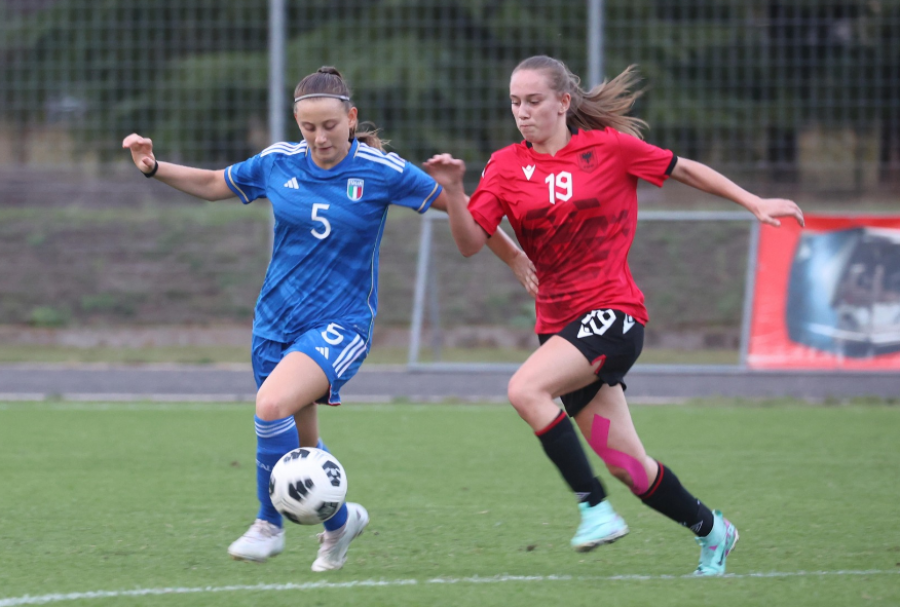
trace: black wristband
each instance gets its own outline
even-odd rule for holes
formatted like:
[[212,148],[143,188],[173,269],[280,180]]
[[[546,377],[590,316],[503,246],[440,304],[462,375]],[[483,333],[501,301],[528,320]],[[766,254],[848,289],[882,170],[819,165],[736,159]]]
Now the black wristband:
[[148,173],[143,173],[145,177],[150,178],[151,178],[157,173],[159,166],[159,165],[158,161],[154,160],[155,163],[153,169]]

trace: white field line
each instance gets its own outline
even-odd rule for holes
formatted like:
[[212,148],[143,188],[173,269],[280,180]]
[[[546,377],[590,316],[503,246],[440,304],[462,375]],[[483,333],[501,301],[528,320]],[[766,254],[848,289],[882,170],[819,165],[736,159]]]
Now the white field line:
[[[0,599],[0,607],[16,607],[26,605],[41,605],[59,602],[79,600],[185,594],[238,592],[298,591],[371,587],[422,586],[449,584],[486,584],[530,582],[577,581],[609,582],[622,581],[654,581],[687,579],[698,580],[711,578],[701,578],[691,575],[649,575],[628,574],[608,576],[585,576],[551,575],[524,576],[502,575],[487,577],[446,578],[383,580],[366,580],[342,582],[320,582],[193,587],[150,588],[114,591],[94,591],[62,594],[30,595]],[[900,574],[900,570],[839,570],[830,571],[764,572],[741,574],[727,574],[721,577],[727,579],[779,578],[806,577],[890,575]]]
[[[0,393],[0,401],[31,401],[110,402],[129,402],[138,401],[161,402],[238,402],[251,403],[255,402],[256,394],[205,393],[65,393],[61,394],[41,393]],[[451,396],[419,395],[402,396],[403,401],[423,403],[463,402],[480,403],[508,402],[505,396],[501,397],[495,395]],[[348,403],[392,403],[402,397],[383,394],[342,394],[342,401]]]
[[130,411],[197,411],[218,412],[230,410],[252,411],[252,403],[220,402],[215,403],[183,401],[177,403],[167,402],[107,402],[103,401],[93,402],[47,400],[36,402],[0,402],[0,411],[20,411],[25,410],[48,411]]
[[255,402],[255,394],[235,394],[167,393],[156,394],[152,393],[143,394],[137,393],[65,393],[61,394],[41,393],[0,393],[0,401],[60,401],[83,402],[128,402],[139,401],[162,402]]
[[[220,412],[224,410],[252,410],[253,402],[223,401],[199,401],[188,399],[173,402],[169,400],[152,401],[148,398],[132,401],[81,400],[43,399],[30,400],[24,399],[10,399],[6,402],[0,394],[0,412],[5,411],[37,410],[44,411],[199,411]],[[403,411],[428,410],[436,404],[418,401],[408,403],[380,402],[368,402],[344,397],[345,407],[340,407],[348,411]],[[490,411],[497,410],[483,405],[501,405],[498,403],[487,403],[480,401],[476,403],[462,402],[450,403],[435,403],[450,406],[455,410],[469,413],[479,411]]]
[[[202,393],[67,393],[60,394],[42,393],[12,393],[0,392],[0,402],[102,402],[109,403],[120,402],[124,403],[137,401],[148,402],[172,402],[255,403],[256,394]],[[420,403],[477,403],[504,404],[509,402],[506,396],[490,395],[459,396],[433,395],[417,395],[402,396],[403,402]],[[390,404],[402,399],[397,396],[382,394],[343,394],[342,399],[345,403],[366,404]],[[635,397],[629,401],[629,405],[681,405],[687,402],[688,398],[672,397],[647,397]]]

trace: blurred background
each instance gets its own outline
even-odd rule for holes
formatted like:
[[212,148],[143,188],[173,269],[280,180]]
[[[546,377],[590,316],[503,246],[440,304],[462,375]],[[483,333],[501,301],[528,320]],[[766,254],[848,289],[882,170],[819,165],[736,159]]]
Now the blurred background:
[[[795,198],[808,212],[896,212],[900,187],[900,0],[746,2],[738,0],[427,1],[91,0],[0,0],[0,362],[247,362],[252,311],[270,253],[270,214],[266,201],[204,203],[139,176],[120,140],[132,131],[153,138],[158,159],[218,169],[251,156],[275,140],[300,138],[289,112],[295,82],[322,65],[335,65],[350,82],[361,118],[376,123],[397,153],[417,164],[439,151],[465,158],[471,190],[491,152],[519,139],[508,105],[508,77],[515,64],[533,54],[559,57],[589,85],[614,76],[631,63],[638,64],[648,90],[633,112],[651,123],[646,140],[715,167],[756,194]],[[736,363],[740,358],[751,229],[747,219],[661,221],[645,217],[630,256],[633,273],[646,295],[651,317],[643,362]],[[501,263],[486,253],[464,261],[456,251],[445,224],[435,220],[430,245],[430,281],[424,301],[421,360],[516,362],[535,346],[532,302]],[[407,362],[423,219],[399,208],[391,213],[382,249],[380,307],[370,362]],[[639,190],[643,210],[735,211],[726,204],[672,183]]]

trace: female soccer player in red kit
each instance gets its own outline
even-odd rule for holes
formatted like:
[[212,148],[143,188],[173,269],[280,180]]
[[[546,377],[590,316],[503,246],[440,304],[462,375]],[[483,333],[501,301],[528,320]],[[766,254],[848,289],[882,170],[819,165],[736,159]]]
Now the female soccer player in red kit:
[[[451,230],[460,251],[467,257],[479,251],[507,215],[523,248],[537,269],[536,328],[541,345],[511,378],[507,391],[511,404],[536,433],[546,453],[580,501],[581,522],[571,545],[582,552],[625,536],[629,529],[608,503],[603,486],[595,476],[566,413],[573,418],[584,437],[614,475],[647,505],[693,531],[702,549],[697,575],[724,574],[726,558],[739,536],[733,524],[689,493],[670,468],[647,455],[634,427],[624,395],[624,377],[641,352],[647,313],[641,292],[634,283],[626,261],[637,224],[637,179],[661,186],[668,177],[747,207],[763,224],[780,225],[778,217],[792,217],[803,225],[802,211],[790,200],[757,198],[707,166],[641,141],[640,130],[647,123],[627,115],[639,93],[632,89],[638,78],[632,68],[587,92],[580,87],[580,79],[554,58],[539,55],[522,61],[512,73],[510,87],[512,114],[525,141],[494,152],[470,201],[463,190],[464,162],[442,153],[424,164],[448,195]],[[553,403],[556,397],[562,397],[565,413]]]

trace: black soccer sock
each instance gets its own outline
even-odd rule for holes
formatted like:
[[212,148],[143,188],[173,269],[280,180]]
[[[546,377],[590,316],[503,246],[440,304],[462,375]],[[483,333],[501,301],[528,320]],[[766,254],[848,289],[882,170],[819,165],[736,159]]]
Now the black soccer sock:
[[590,506],[595,506],[605,499],[606,493],[599,479],[594,475],[587,458],[572,424],[565,412],[561,411],[559,415],[545,428],[535,433],[539,439],[546,454],[558,469],[566,482],[578,497],[580,502],[587,501]]
[[686,490],[672,470],[665,467],[658,461],[659,470],[655,480],[648,491],[638,496],[643,503],[689,529],[697,536],[704,537],[708,535],[713,528],[714,516],[710,509]]

